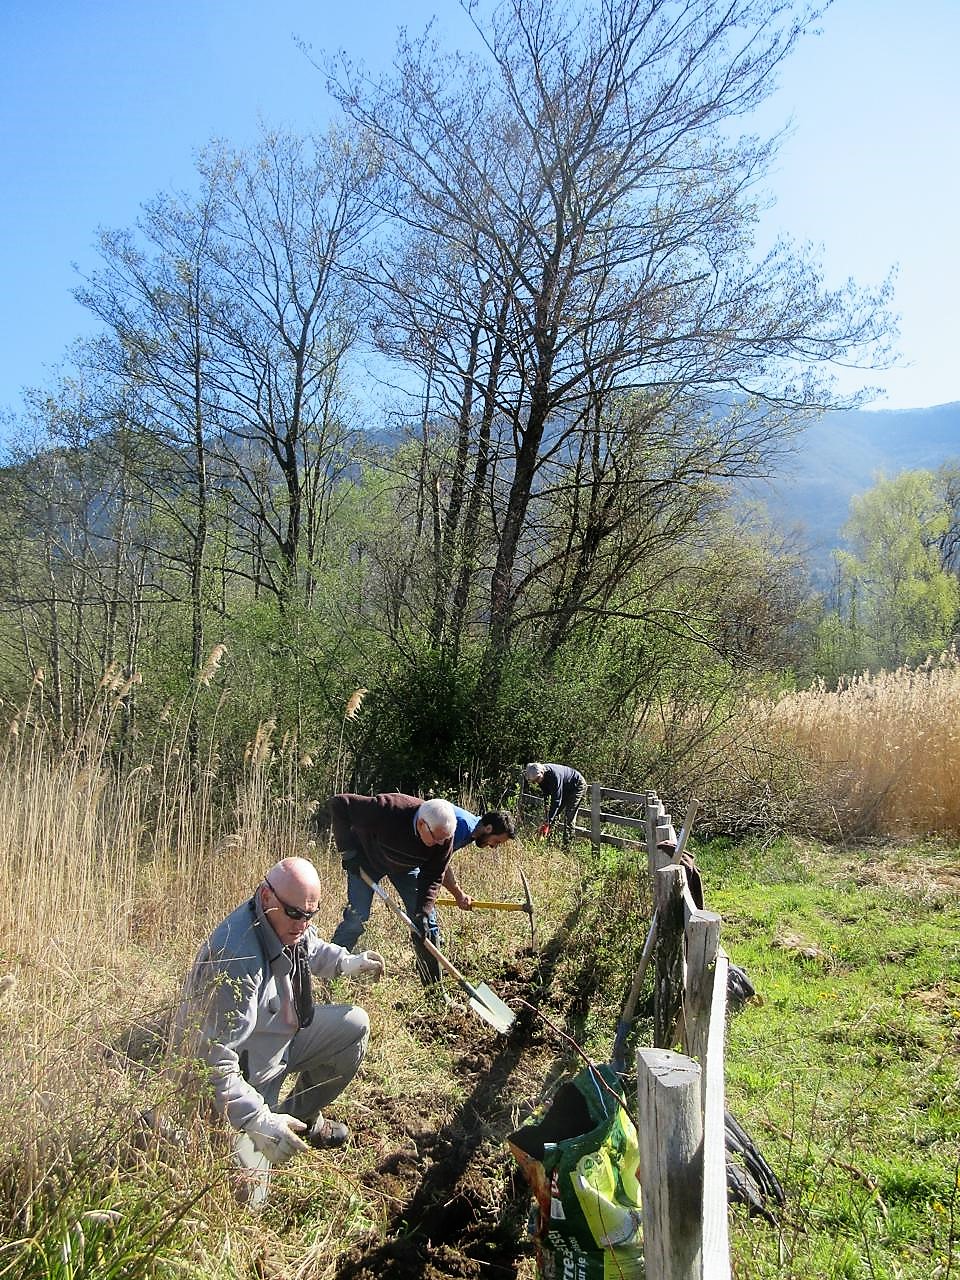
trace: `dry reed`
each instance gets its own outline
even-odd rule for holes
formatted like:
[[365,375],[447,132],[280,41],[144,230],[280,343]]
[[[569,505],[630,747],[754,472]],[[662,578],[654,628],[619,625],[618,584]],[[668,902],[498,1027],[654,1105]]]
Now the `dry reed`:
[[[283,755],[271,748],[269,726],[260,726],[257,763],[244,772],[235,788],[220,785],[214,749],[191,767],[184,741],[158,744],[152,761],[121,776],[108,752],[112,714],[129,681],[108,669],[77,747],[57,753],[30,703],[17,714],[18,733],[8,734],[0,765],[0,877],[8,888],[0,908],[0,1215],[27,1239],[50,1209],[76,1193],[79,1172],[107,1184],[121,1166],[142,1165],[146,1146],[156,1152],[155,1134],[145,1132],[143,1115],[176,1114],[182,1102],[176,1080],[162,1064],[163,1029],[197,942],[251,890],[274,859],[298,850],[295,806],[267,784]],[[223,1178],[223,1153],[192,1153],[192,1173],[163,1171],[163,1183],[171,1195],[192,1196],[204,1182]],[[187,724],[179,711],[169,723]],[[295,780],[281,772],[283,787]]]
[[821,685],[781,697],[775,704],[753,710],[771,746],[797,750],[810,762],[809,784],[830,814],[835,833],[900,837],[930,833],[960,835],[960,660],[952,648],[920,666],[847,678],[832,692]]

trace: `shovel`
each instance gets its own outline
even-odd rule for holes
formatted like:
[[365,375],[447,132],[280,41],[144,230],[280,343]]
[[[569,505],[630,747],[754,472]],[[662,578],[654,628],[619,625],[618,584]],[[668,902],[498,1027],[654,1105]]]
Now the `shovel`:
[[469,983],[463,975],[416,926],[403,910],[397,906],[390,896],[361,869],[360,875],[364,881],[384,902],[390,911],[403,921],[412,932],[419,937],[425,948],[468,995],[470,1007],[484,1020],[502,1034],[508,1033],[516,1017],[515,1012],[484,983],[475,986]]

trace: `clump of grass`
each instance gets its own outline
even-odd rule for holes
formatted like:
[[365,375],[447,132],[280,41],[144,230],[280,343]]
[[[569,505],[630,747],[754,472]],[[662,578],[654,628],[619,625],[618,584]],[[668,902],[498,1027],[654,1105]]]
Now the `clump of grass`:
[[332,793],[337,795],[344,790],[346,784],[347,770],[347,753],[345,749],[345,735],[347,723],[355,721],[361,710],[364,699],[369,691],[366,687],[360,686],[355,689],[346,702],[341,722],[339,738],[333,772]]
[[663,794],[696,795],[701,799],[700,828],[731,835],[794,833],[845,841],[876,837],[902,839],[932,834],[960,835],[960,658],[952,648],[918,666],[848,677],[831,691],[820,681],[808,689],[771,696],[748,696],[707,731],[697,732],[681,725],[678,731],[686,744],[659,788]]

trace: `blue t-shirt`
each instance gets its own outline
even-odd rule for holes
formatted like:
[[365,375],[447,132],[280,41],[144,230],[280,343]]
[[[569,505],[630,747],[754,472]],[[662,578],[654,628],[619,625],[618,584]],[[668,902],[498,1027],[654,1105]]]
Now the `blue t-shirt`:
[[453,852],[460,849],[472,842],[473,834],[480,821],[479,817],[458,806],[453,805],[456,816],[456,827],[453,840]]

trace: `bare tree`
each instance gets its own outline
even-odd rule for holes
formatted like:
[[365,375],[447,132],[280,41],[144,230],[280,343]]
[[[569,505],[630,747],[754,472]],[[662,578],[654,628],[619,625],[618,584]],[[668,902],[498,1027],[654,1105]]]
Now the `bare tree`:
[[120,714],[123,738],[132,730],[134,675],[142,617],[144,561],[134,546],[138,504],[130,457],[104,414],[103,386],[64,379],[52,394],[29,397],[34,442],[12,448],[2,479],[3,507],[16,518],[2,540],[4,560],[2,611],[19,618],[24,661],[30,674],[43,666],[45,702],[58,746],[80,739],[100,688],[125,689]]
[[937,468],[936,477],[937,486],[942,493],[950,513],[949,525],[939,541],[940,559],[943,567],[956,575],[960,575],[960,460],[950,459]]
[[[776,143],[735,134],[735,125],[773,89],[777,69],[816,14],[811,6],[758,0],[611,0],[566,8],[539,0],[507,0],[480,31],[484,57],[443,56],[429,39],[399,44],[395,76],[372,87],[347,64],[327,69],[342,107],[378,146],[390,181],[380,196],[408,250],[402,273],[385,269],[377,287],[391,326],[391,349],[430,380],[434,406],[444,405],[454,447],[440,492],[453,496],[440,522],[454,526],[471,464],[482,479],[494,541],[493,561],[485,566],[491,671],[522,620],[530,584],[552,574],[560,614],[547,629],[549,645],[583,612],[604,607],[594,576],[600,553],[610,548],[600,581],[615,582],[618,565],[636,560],[658,521],[666,533],[691,510],[690,495],[726,476],[761,470],[771,451],[802,423],[803,414],[834,402],[820,371],[826,362],[880,353],[888,325],[885,286],[875,293],[825,289],[814,261],[781,242],[758,260],[754,247],[759,185]],[[447,592],[458,575],[441,553],[437,590]],[[633,462],[627,475],[620,461],[628,421]],[[475,548],[466,546],[460,564],[469,576]]]
[[217,452],[251,524],[266,535],[279,557],[261,556],[257,567],[269,589],[282,598],[297,589],[304,541],[314,557],[320,553],[320,537],[335,484],[349,464],[350,398],[344,386],[346,358],[358,339],[362,301],[350,278],[374,212],[366,193],[374,162],[372,155],[339,138],[308,140],[267,132],[255,152],[244,156],[219,148],[201,160],[201,171],[225,175],[215,258],[220,278],[219,306],[210,319],[215,332],[215,379],[222,418]]
[[190,674],[198,675],[205,657],[205,607],[203,591],[209,531],[209,473],[208,440],[217,411],[216,394],[208,373],[212,354],[207,320],[216,283],[209,255],[218,213],[217,181],[212,177],[198,199],[159,197],[145,207],[135,232],[102,232],[100,238],[101,267],[77,292],[78,299],[104,321],[109,335],[100,345],[99,361],[128,388],[128,425],[143,437],[140,476],[180,530],[183,539],[170,541],[169,554],[187,575],[191,617]]

